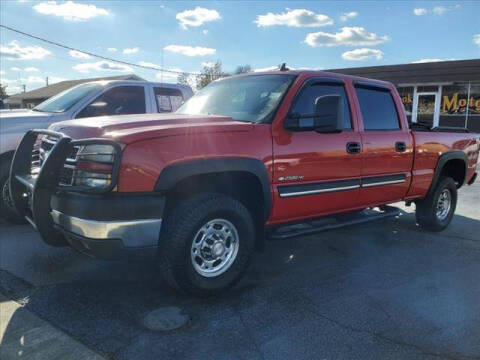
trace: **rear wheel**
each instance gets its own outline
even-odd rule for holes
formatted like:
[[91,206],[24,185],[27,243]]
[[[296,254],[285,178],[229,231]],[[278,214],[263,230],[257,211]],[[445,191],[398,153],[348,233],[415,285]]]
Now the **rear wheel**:
[[442,231],[448,226],[452,219],[456,208],[457,200],[457,190],[455,182],[452,178],[446,177],[440,178],[434,191],[426,198],[416,202],[416,216],[418,224],[427,229],[433,231]]
[[250,214],[244,205],[234,198],[222,194],[208,193],[194,196],[180,203],[167,217],[160,239],[160,262],[164,278],[171,286],[188,293],[200,296],[214,295],[231,287],[240,279],[247,267],[254,248],[255,236],[254,224]]

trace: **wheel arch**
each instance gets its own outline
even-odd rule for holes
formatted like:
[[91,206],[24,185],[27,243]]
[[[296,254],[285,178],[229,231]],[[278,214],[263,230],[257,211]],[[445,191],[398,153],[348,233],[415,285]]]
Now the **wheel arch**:
[[[255,159],[230,157],[228,158],[207,159],[184,162],[165,167],[160,174],[155,184],[154,191],[168,192],[182,185],[192,185],[198,180],[203,186],[209,183],[213,185],[225,185],[220,187],[224,190],[228,188],[225,183],[229,181],[236,185],[238,184],[253,185],[252,181],[257,183],[258,196],[260,194],[263,207],[263,220],[266,221],[270,215],[272,204],[272,196],[270,182],[267,170],[262,161]],[[255,194],[256,190],[252,188],[252,193]]]
[[433,178],[429,191],[428,195],[430,195],[434,190],[439,180],[443,176],[447,176],[453,178],[457,184],[457,188],[460,188],[464,183],[467,175],[468,165],[468,157],[464,152],[459,150],[455,150],[442,154],[438,159]]

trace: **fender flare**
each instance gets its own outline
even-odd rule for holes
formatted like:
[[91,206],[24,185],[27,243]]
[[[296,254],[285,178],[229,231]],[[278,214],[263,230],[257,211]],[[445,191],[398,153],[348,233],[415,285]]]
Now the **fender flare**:
[[[468,157],[463,151],[459,150],[453,150],[440,155],[435,168],[434,174],[427,197],[432,194],[439,180],[442,171],[446,163],[451,160],[463,160],[465,167],[464,182],[466,179],[468,168]],[[460,188],[463,184],[459,184]]]
[[193,176],[209,174],[221,172],[246,172],[255,176],[259,181],[262,187],[263,198],[264,202],[264,216],[266,221],[270,215],[272,204],[272,192],[268,172],[263,162],[258,159],[230,157],[228,158],[220,158],[196,160],[170,165],[164,168],[161,172],[155,184],[154,191],[167,191],[172,188],[181,181]]

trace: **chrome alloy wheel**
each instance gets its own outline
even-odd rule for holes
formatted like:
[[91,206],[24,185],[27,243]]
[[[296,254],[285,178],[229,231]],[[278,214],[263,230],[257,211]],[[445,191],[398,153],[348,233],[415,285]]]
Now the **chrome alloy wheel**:
[[216,277],[228,270],[235,260],[237,256],[239,248],[239,236],[236,228],[230,221],[223,219],[215,219],[204,224],[196,234],[193,240],[191,248],[191,258],[194,268],[200,276],[209,277]]
[[436,214],[437,218],[441,221],[445,220],[447,218],[450,211],[451,205],[451,193],[449,189],[444,189],[440,194],[440,195],[437,202],[436,209]]

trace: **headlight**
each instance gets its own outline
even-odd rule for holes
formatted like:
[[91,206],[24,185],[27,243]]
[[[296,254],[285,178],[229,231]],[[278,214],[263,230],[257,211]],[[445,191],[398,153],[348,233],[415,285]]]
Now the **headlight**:
[[114,146],[106,144],[92,144],[90,145],[80,146],[75,157],[75,170],[73,180],[73,185],[78,186],[85,186],[95,188],[108,188],[112,183],[113,169],[116,151]]

